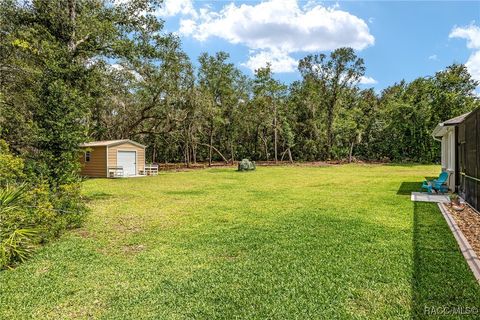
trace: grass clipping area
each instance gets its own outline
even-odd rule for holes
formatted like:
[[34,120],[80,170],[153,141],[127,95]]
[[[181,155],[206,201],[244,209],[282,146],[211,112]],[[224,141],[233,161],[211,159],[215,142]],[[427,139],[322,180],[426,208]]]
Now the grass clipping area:
[[[410,201],[410,191],[416,191],[425,176],[435,176],[440,169],[436,166],[346,165],[322,167],[261,167],[250,174],[242,174],[230,168],[161,173],[155,177],[132,179],[100,179],[85,181],[84,188],[92,212],[83,228],[65,234],[60,240],[45,247],[31,260],[14,270],[0,273],[0,319],[48,319],[71,318],[128,319],[313,319],[389,319],[432,318],[428,313],[433,308],[471,307],[480,306],[480,290],[438,209],[433,204],[415,204]],[[479,314],[461,316],[476,318]]]

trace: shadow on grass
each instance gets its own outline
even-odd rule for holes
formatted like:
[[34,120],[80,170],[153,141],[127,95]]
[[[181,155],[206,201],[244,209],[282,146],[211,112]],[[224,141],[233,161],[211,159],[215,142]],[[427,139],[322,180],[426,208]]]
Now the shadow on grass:
[[433,319],[437,318],[448,319],[476,319],[480,318],[480,288],[459,249],[454,237],[439,210],[437,204],[414,202],[413,249],[412,300],[412,319]]
[[85,198],[87,202],[89,202],[99,200],[105,200],[113,197],[113,195],[108,193],[102,192],[94,192],[89,194],[88,193]]
[[[423,182],[413,181],[415,182],[402,182],[397,192],[397,195],[411,195],[411,192],[417,192],[424,191],[426,190],[422,190],[421,185],[422,187]],[[425,177],[425,180],[432,180],[438,178],[436,177]]]
[[191,196],[198,195],[202,195],[206,193],[206,191],[204,190],[181,190],[177,191],[165,191],[164,193],[168,195]]
[[421,189],[422,183],[417,181],[413,182],[402,182],[397,192],[397,195],[411,195],[411,192],[418,191],[422,190]]
[[393,162],[389,163],[386,163],[383,165],[387,166],[404,167],[411,167],[425,165],[432,165],[432,163],[411,162],[410,162]]

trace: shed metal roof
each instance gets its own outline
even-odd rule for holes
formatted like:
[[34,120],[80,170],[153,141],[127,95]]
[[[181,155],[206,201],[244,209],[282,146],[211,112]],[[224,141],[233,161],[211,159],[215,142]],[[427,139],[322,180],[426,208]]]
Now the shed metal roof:
[[446,127],[450,126],[454,126],[459,124],[463,122],[465,119],[471,112],[469,112],[450,119],[438,124],[433,131],[432,135],[437,138],[441,137],[447,132]]
[[136,145],[140,147],[145,148],[146,146],[132,140],[128,139],[122,139],[120,140],[108,140],[98,141],[88,142],[80,144],[80,147],[86,147],[107,146],[113,146],[125,143],[130,143]]
[[469,113],[466,113],[448,120],[444,121],[443,124],[444,126],[453,125],[459,124],[463,122],[465,119],[471,112],[467,112]]

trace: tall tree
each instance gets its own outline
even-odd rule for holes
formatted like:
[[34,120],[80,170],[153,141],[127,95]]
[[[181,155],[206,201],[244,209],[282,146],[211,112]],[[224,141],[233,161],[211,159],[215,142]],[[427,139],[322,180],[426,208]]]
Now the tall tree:
[[317,90],[313,82],[308,78],[303,81],[296,81],[290,85],[288,100],[289,107],[293,116],[292,126],[295,133],[293,147],[293,151],[297,158],[309,161],[321,159],[325,158],[324,147],[326,143],[325,131],[325,127],[326,118],[323,112],[323,95]]
[[333,51],[328,57],[324,54],[314,55],[310,55],[299,61],[299,69],[305,81],[312,81],[318,91],[325,95],[325,105],[327,113],[327,146],[326,153],[328,158],[333,157],[331,152],[334,141],[333,126],[335,118],[336,107],[346,89],[350,89],[356,86],[361,77],[364,75],[365,69],[363,59],[357,57],[352,48],[340,48]]
[[[86,129],[90,108],[95,98],[97,85],[101,80],[101,61],[143,55],[148,55],[149,50],[163,39],[159,33],[163,25],[150,13],[159,2],[153,1],[137,1],[114,5],[104,0],[91,0],[79,1],[75,0],[22,2],[11,0],[6,0],[1,3],[0,18],[0,26],[2,54],[2,79],[0,91],[3,97],[0,107],[1,137],[6,139],[17,153],[24,154],[28,160],[27,164],[34,172],[47,178],[53,186],[72,182],[77,180],[79,143],[86,140]],[[17,141],[11,141],[13,137],[29,131],[32,133]]]
[[211,97],[205,112],[208,130],[208,143],[206,143],[209,149],[209,165],[212,164],[213,151],[215,151],[222,157],[224,161],[227,160],[221,151],[213,145],[216,143],[219,148],[223,142],[220,136],[215,142],[215,136],[223,131],[226,138],[225,147],[231,154],[231,161],[233,161],[234,153],[234,143],[235,139],[234,135],[235,122],[235,114],[242,97],[238,95],[237,88],[242,87],[235,84],[242,78],[238,69],[236,69],[232,63],[228,63],[229,55],[224,52],[218,52],[213,56],[203,53],[199,58],[200,66],[198,72],[198,78],[200,89],[204,95]]
[[255,72],[255,78],[253,82],[253,99],[254,107],[260,109],[260,114],[265,115],[259,119],[264,118],[268,122],[265,126],[265,131],[263,137],[266,160],[268,160],[268,152],[267,137],[265,136],[268,132],[268,130],[271,126],[273,133],[273,142],[274,160],[276,164],[278,161],[278,134],[281,123],[280,119],[282,115],[282,108],[284,104],[286,90],[286,86],[275,80],[272,76],[271,66],[268,62],[266,67],[257,69]]

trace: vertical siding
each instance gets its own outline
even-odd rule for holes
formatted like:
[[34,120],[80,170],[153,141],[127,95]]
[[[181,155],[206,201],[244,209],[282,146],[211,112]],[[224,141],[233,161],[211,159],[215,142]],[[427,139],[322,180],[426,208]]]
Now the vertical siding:
[[464,121],[459,127],[459,167],[460,173],[459,194],[471,205],[478,210],[480,210],[480,126],[480,109],[478,109],[467,116]]
[[136,157],[137,155],[136,164],[137,175],[141,170],[143,171],[145,167],[145,149],[143,148],[127,142],[122,144],[108,147],[108,166],[113,167],[117,166],[117,150],[130,151],[136,151]]
[[80,156],[81,170],[81,175],[91,177],[106,177],[106,167],[107,163],[106,158],[106,146],[100,146],[96,147],[85,148],[82,150],[90,150],[91,154],[90,161],[85,163],[85,156],[83,151]]

